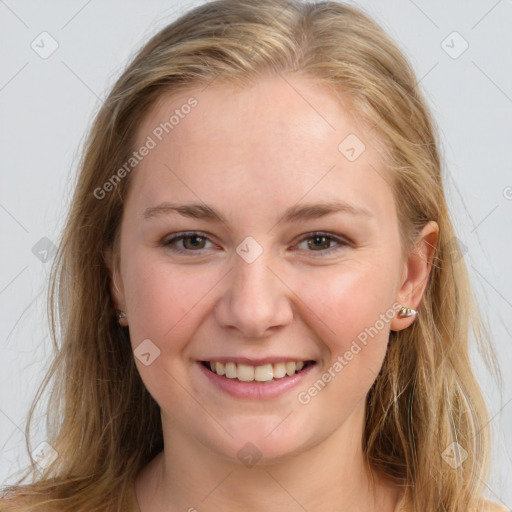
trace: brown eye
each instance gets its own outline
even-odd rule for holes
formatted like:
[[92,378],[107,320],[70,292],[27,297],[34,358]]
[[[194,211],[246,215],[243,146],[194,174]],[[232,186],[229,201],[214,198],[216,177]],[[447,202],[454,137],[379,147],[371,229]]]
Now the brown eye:
[[201,233],[192,232],[190,233],[182,233],[171,237],[162,242],[163,246],[177,253],[188,253],[199,252],[206,248],[205,244],[209,242],[208,238]]
[[205,238],[200,236],[194,235],[190,236],[182,237],[183,245],[186,249],[200,249],[204,248],[204,244],[206,240]]
[[306,244],[305,250],[308,252],[313,252],[318,253],[319,256],[329,255],[342,249],[345,247],[350,245],[349,242],[335,235],[319,232],[321,233],[311,233],[307,236],[303,237],[299,245],[299,249],[301,244]]
[[330,248],[330,245],[332,241],[333,240],[329,237],[323,236],[317,236],[310,238],[308,241],[308,247],[315,250],[320,249],[322,249],[321,250]]

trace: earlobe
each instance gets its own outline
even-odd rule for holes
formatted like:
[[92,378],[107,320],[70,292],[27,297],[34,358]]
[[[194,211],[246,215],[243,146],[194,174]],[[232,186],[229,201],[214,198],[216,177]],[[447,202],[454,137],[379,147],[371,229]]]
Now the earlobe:
[[125,303],[122,282],[120,288],[117,282],[121,280],[118,269],[118,266],[114,260],[112,249],[109,247],[105,252],[104,257],[106,265],[109,271],[110,279],[110,292],[116,313],[117,320],[121,326],[126,327],[128,324],[125,308]]
[[405,266],[405,270],[400,289],[397,298],[397,302],[402,305],[402,308],[391,322],[390,328],[395,331],[399,331],[408,327],[415,321],[417,315],[420,314],[420,305],[429,279],[438,238],[439,229],[438,224],[434,221],[429,221],[423,228],[418,236],[416,243],[409,253]]

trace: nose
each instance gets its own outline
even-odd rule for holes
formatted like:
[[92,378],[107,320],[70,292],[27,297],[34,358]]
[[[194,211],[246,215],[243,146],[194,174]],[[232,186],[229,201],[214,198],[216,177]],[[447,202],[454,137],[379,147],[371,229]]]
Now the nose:
[[264,252],[254,261],[249,263],[237,255],[234,258],[234,266],[226,277],[225,286],[223,293],[215,308],[217,320],[222,327],[238,331],[239,335],[248,338],[263,338],[278,329],[290,324],[294,315],[291,301],[292,292],[286,282]]

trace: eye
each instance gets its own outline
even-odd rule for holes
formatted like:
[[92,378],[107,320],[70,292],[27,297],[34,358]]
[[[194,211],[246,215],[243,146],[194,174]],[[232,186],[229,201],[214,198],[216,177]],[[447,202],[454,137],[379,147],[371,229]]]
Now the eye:
[[[162,245],[178,253],[183,253],[198,252],[205,249],[205,245],[208,241],[208,238],[202,232],[189,232],[185,233],[179,233],[163,241]],[[181,243],[183,248],[175,247],[176,243]]]
[[[322,232],[313,232],[302,238],[297,246],[300,249],[312,252],[319,253],[314,256],[324,256],[340,250],[351,244],[339,236]],[[211,242],[206,234],[201,232],[184,232],[173,235],[162,242],[163,246],[168,248],[176,253],[184,254],[199,253],[203,250],[207,249],[206,244]],[[306,243],[306,248],[304,249],[299,246]],[[337,247],[332,247],[333,243],[337,244]],[[177,246],[181,243],[181,247]]]
[[[337,236],[328,233],[320,232],[315,232],[309,234],[301,239],[301,241],[298,247],[305,242],[308,252],[319,252],[318,256],[322,256],[328,254],[339,251],[345,246],[350,245],[347,241]],[[330,247],[333,242],[339,245],[337,247]]]

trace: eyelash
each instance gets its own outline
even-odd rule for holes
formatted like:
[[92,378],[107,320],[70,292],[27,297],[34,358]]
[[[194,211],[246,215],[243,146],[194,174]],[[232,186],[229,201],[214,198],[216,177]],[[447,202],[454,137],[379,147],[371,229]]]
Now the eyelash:
[[[316,251],[306,251],[313,253],[318,253],[316,256],[322,257],[337,252],[346,246],[350,246],[350,243],[342,238],[325,232],[311,232],[300,239],[298,243],[319,237],[322,237],[340,244],[337,248],[332,248]],[[180,249],[176,247],[171,247],[172,244],[180,240],[197,237],[208,239],[208,236],[202,232],[193,231],[191,232],[185,232],[179,233],[163,241],[162,245],[179,254],[185,254],[198,253],[206,249],[200,249],[196,251],[192,250]]]

